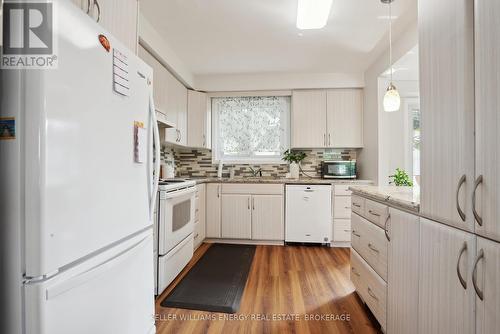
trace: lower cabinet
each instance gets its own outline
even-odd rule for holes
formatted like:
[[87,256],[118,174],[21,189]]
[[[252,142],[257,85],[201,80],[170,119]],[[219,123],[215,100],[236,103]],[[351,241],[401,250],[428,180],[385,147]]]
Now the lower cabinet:
[[252,223],[251,200],[251,195],[229,194],[222,194],[221,235],[222,238],[237,239],[251,239],[252,235]]
[[221,238],[221,183],[207,183],[206,186],[206,238]]
[[498,333],[500,326],[500,243],[485,239],[481,237],[477,237],[477,250],[472,271],[473,277],[472,276],[476,305],[476,334],[481,334]]
[[475,328],[474,310],[475,300],[472,282],[472,274],[473,262],[476,254],[475,245],[476,237],[472,234],[422,218],[420,218],[420,233],[419,286],[419,300],[418,325],[419,333],[435,334],[467,334],[474,333]]
[[252,238],[258,240],[284,240],[284,220],[283,195],[252,195]]
[[205,238],[206,234],[206,188],[205,184],[200,184],[196,186],[195,207],[195,222],[193,242],[195,249],[199,247]]
[[414,334],[418,333],[418,327],[419,271],[419,241],[420,243],[419,217],[396,209],[390,208],[390,219],[388,224],[388,267],[387,284],[388,288],[387,301],[387,333],[397,333]]
[[280,184],[233,184],[229,183],[219,184],[208,183],[207,187],[206,214],[206,238],[213,238],[272,241],[284,241],[284,236],[284,186]]

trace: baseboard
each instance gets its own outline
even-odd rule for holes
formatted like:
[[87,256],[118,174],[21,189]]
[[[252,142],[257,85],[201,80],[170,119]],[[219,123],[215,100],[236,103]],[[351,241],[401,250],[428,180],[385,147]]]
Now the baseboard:
[[284,241],[276,240],[277,241],[271,240],[255,240],[233,239],[218,239],[208,238],[203,241],[203,242],[208,243],[223,243],[238,244],[259,245],[275,245],[282,246],[284,245]]
[[351,242],[347,241],[341,241],[337,242],[333,242],[331,243],[331,247],[349,248],[351,247]]

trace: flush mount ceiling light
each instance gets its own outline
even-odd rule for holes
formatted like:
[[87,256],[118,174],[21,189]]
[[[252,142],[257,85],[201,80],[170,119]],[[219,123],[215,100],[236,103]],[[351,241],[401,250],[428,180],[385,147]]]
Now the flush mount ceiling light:
[[329,16],[333,0],[298,0],[297,15],[297,20],[296,24],[297,28],[302,30],[313,29],[319,29],[323,28],[326,24]]
[[394,112],[399,110],[401,102],[399,93],[397,89],[393,83],[393,77],[392,50],[392,12],[391,5],[394,0],[381,0],[382,3],[388,4],[389,8],[389,60],[390,70],[389,68],[390,76],[390,82],[385,93],[383,101],[384,110],[387,112]]

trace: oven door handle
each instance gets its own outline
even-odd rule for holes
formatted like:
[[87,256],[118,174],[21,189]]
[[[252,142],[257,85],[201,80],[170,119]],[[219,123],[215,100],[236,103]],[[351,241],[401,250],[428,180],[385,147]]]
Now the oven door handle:
[[195,193],[196,189],[195,187],[191,187],[183,189],[176,191],[169,193],[168,192],[164,198],[168,200],[169,199],[177,198],[181,196],[193,194]]

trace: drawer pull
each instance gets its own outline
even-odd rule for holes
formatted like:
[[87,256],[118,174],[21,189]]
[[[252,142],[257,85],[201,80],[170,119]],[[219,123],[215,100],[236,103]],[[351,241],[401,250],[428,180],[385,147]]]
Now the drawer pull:
[[368,245],[368,246],[371,250],[377,253],[379,253],[379,250],[374,247],[373,246],[370,242]]
[[460,261],[463,254],[467,249],[467,244],[468,243],[464,242],[459,254],[456,267],[457,275],[461,284],[466,291],[467,287],[467,283],[463,277],[460,271]]
[[483,225],[483,221],[481,216],[480,216],[476,210],[476,192],[478,187],[483,181],[483,177],[481,174],[476,180],[474,183],[472,198],[472,209],[474,217],[478,224],[481,226]]
[[356,272],[355,268],[353,267],[352,266],[351,270],[353,274],[359,277],[360,277],[360,274]]
[[460,178],[456,191],[456,208],[461,219],[465,222],[466,220],[466,216],[460,206],[459,196],[460,190],[462,186],[466,181],[466,176],[465,174]]
[[194,237],[196,240],[198,238],[199,234],[197,233]]
[[374,294],[370,287],[368,287],[368,293],[371,297],[377,301],[379,301],[378,297]]
[[350,230],[346,229],[345,228],[344,232],[350,232]]
[[356,233],[355,229],[354,231],[353,229],[352,234],[358,237],[361,237],[361,235]]
[[482,290],[480,290],[477,284],[477,266],[479,261],[483,258],[484,258],[484,253],[483,249],[480,249],[479,253],[476,259],[475,259],[472,276],[472,281],[474,289],[477,295],[481,301],[484,299],[484,295]]
[[349,206],[345,206],[345,209],[351,209],[351,207]]
[[391,242],[389,241],[391,240],[390,238],[388,228],[388,224],[390,217],[390,212],[386,218],[384,226],[384,231],[387,241]]
[[380,214],[377,213],[371,210],[367,211],[372,215],[379,217],[380,217]]
[[358,208],[361,208],[361,205],[356,203],[352,203],[352,205]]

